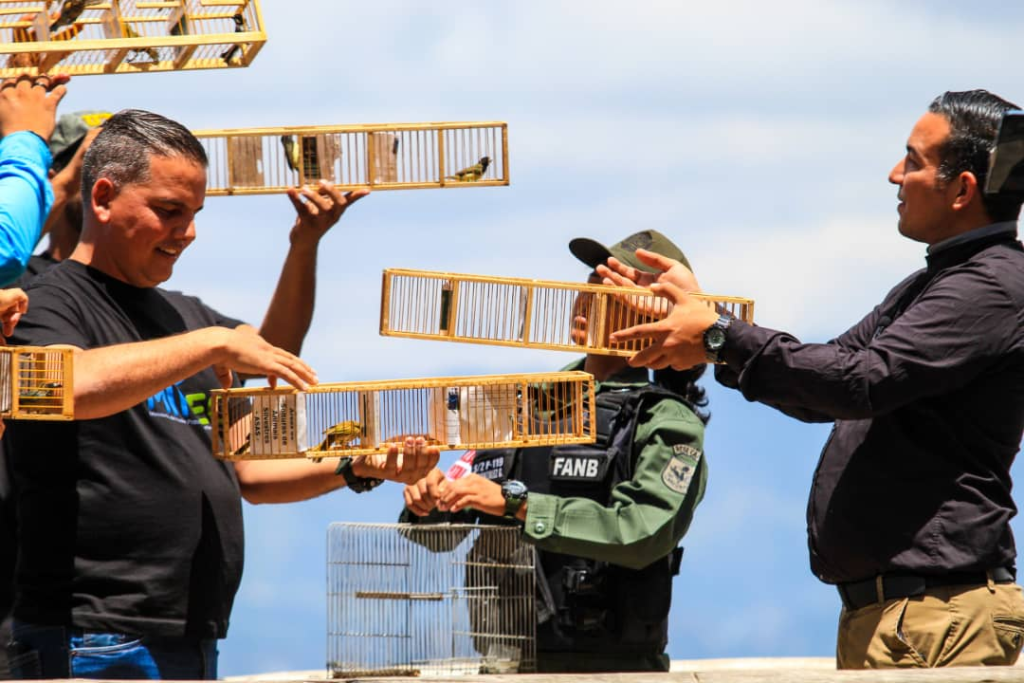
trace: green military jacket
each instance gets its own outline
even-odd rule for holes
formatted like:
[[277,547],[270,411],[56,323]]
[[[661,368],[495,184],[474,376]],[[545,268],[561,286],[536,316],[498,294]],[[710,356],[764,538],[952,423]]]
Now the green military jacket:
[[[704,423],[683,401],[665,399],[645,403],[635,429],[634,448],[638,454],[632,479],[621,482],[612,489],[611,502],[607,506],[593,500],[533,493],[529,494],[523,534],[538,547],[545,551],[587,558],[639,569],[672,552],[689,528],[696,508],[704,496],[708,471],[703,452]],[[597,393],[611,389],[637,389],[648,385],[647,369],[627,368],[608,380],[597,383]],[[571,370],[583,369],[581,360],[565,368]]]

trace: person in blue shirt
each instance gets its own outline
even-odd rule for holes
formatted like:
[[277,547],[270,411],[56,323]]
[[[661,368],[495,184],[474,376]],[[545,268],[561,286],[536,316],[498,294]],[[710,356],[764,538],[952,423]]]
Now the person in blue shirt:
[[53,202],[53,192],[48,178],[51,156],[47,143],[54,130],[56,109],[66,92],[65,83],[70,79],[65,75],[41,75],[33,77],[24,74],[0,83],[0,203],[0,285],[13,282],[22,273],[41,235],[42,227]]

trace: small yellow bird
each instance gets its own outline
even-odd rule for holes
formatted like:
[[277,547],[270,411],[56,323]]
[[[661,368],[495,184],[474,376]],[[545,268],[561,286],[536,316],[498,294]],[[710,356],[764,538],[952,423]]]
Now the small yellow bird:
[[101,4],[104,0],[65,0],[59,11],[59,16],[50,27],[51,34],[61,28],[73,24],[82,14],[86,8],[95,6]]
[[[159,54],[155,48],[150,47],[146,48],[136,48],[130,49],[130,53],[145,53],[153,63],[159,62]],[[128,38],[141,38],[142,36],[132,28],[133,27],[122,19],[121,24],[123,37]]]
[[294,171],[298,171],[301,161],[301,152],[299,146],[296,145],[295,136],[291,135],[282,135],[280,139],[285,153],[285,160],[290,170]]
[[351,441],[363,435],[363,429],[361,423],[357,421],[351,420],[337,423],[324,431],[324,440],[316,447],[311,450],[322,451],[346,449]]
[[480,180],[484,175],[491,162],[490,156],[483,156],[478,162],[472,166],[462,169],[454,174],[446,177],[446,179],[453,179],[462,182],[474,182]]
[[303,176],[308,182],[320,177],[320,172],[317,149],[317,141],[315,137],[305,136],[298,136],[298,143],[294,135],[281,135],[281,142],[285,152],[286,163],[291,171],[298,171],[301,164]]

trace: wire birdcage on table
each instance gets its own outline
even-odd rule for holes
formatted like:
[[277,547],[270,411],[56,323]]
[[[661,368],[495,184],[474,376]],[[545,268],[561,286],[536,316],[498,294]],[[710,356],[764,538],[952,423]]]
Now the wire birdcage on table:
[[594,442],[594,425],[589,418],[594,408],[593,376],[585,372],[564,371],[558,372],[430,378],[311,385],[306,392],[290,388],[227,389],[211,391],[214,456],[228,460],[342,457],[386,452],[392,443],[403,443],[406,437],[424,437],[427,443],[446,450],[525,447]]
[[534,547],[523,542],[518,527],[435,524],[370,524],[334,523],[328,528],[328,675],[338,678],[373,676],[446,676],[464,674],[529,672],[535,669],[536,605],[536,561]]
[[[670,309],[670,301],[645,289],[589,284],[387,268],[383,275],[380,335],[390,336],[568,351],[618,356],[631,356],[649,345],[649,340],[611,343],[609,336],[612,332],[663,318]],[[691,295],[718,310],[748,322],[753,322],[754,301],[746,298],[701,293]]]
[[130,73],[225,68],[248,66],[266,41],[259,0],[0,0],[0,55],[7,54],[6,59],[0,58],[0,76],[9,77],[24,73],[35,75],[55,71],[75,76],[95,74]]
[[14,346],[0,346],[0,418],[21,420],[48,420],[53,421],[70,420],[74,419],[73,378],[73,350],[48,347]]
[[207,192],[208,196],[283,193],[290,187],[313,184],[322,179],[344,189],[370,188],[380,190],[505,186],[509,184],[507,123],[501,122],[450,122],[445,123],[368,124],[211,130],[193,131],[206,150],[209,161]]

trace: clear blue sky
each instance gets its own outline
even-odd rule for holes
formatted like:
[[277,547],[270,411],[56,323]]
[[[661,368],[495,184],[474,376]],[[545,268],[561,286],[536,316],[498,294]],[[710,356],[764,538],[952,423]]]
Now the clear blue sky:
[[[509,124],[512,186],[477,190],[381,192],[361,202],[323,242],[316,316],[303,355],[326,381],[557,369],[572,358],[566,354],[380,338],[377,334],[380,272],[387,266],[581,281],[588,271],[566,251],[569,239],[584,235],[610,243],[638,229],[653,228],[668,234],[686,251],[706,291],[755,297],[758,323],[789,331],[806,341],[823,341],[847,329],[902,277],[923,264],[923,247],[896,234],[896,189],[885,181],[912,126],[934,96],[945,90],[984,87],[1022,103],[1019,56],[1024,4],[1006,1],[977,4],[916,0],[736,0],[728,3],[523,0],[479,3],[411,0],[264,2],[269,42],[250,68],[227,71],[78,78],[62,110],[137,107],[161,112],[193,128],[454,120],[506,120]],[[797,423],[707,381],[713,415],[708,434],[709,490],[687,539],[683,569],[674,586],[670,654],[677,658],[832,654],[839,603],[834,590],[817,583],[807,568],[804,510],[809,482],[828,428]],[[325,538],[329,521],[392,521],[400,505],[400,487],[388,485],[360,497],[345,491],[297,506],[246,507],[247,563],[228,638],[222,645],[221,675],[323,667],[325,658]],[[198,295],[222,311],[259,325],[285,253],[293,211],[285,196],[210,198],[198,221],[198,240],[180,260],[170,286]]]

